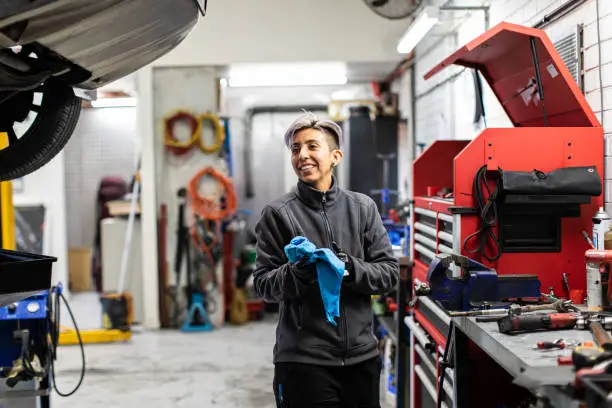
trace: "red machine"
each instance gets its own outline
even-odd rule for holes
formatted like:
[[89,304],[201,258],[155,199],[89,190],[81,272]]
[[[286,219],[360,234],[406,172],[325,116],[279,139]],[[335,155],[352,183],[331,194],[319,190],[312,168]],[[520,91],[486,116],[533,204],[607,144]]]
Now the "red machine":
[[[558,213],[553,201],[549,207],[542,199],[534,205],[528,200],[509,211],[487,209],[492,228],[484,228],[478,201],[486,206],[498,183],[495,179],[487,179],[488,191],[483,182],[487,176],[481,169],[531,173],[535,169],[545,173],[562,168],[589,166],[603,177],[603,128],[544,31],[502,22],[469,43],[447,58],[425,75],[426,80],[452,64],[476,69],[488,83],[515,128],[488,128],[471,141],[449,140],[436,141],[414,162],[413,173],[414,212],[412,217],[413,281],[427,282],[428,264],[437,253],[454,253],[464,255],[495,269],[499,275],[518,274],[537,275],[541,283],[541,292],[569,298],[564,273],[571,289],[584,290],[586,285],[584,254],[589,247],[580,231],[592,231],[591,218],[602,204],[602,195],[574,202],[574,212]],[[445,335],[430,315],[417,306],[414,311],[414,319],[439,346],[432,349],[434,355],[431,361],[439,372],[436,355],[446,342]],[[413,406],[420,406],[420,391],[436,383],[423,384],[422,377],[413,371]],[[416,365],[424,365],[423,347],[411,352]],[[480,190],[475,189],[475,176]]]

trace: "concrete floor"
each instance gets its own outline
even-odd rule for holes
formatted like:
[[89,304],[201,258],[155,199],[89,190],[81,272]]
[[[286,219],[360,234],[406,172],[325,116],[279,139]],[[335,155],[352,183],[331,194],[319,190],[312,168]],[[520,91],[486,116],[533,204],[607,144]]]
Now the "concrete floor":
[[[135,333],[130,344],[85,345],[86,371],[85,379],[81,387],[74,395],[65,398],[52,395],[52,408],[119,408],[124,407],[153,408],[181,407],[188,408],[214,407],[269,408],[274,407],[272,388],[273,369],[272,358],[276,322],[272,317],[263,321],[236,327],[230,325],[212,332],[194,333],[184,333],[177,331],[143,331]],[[78,381],[81,364],[80,349],[76,346],[64,346],[59,349],[56,370],[57,385],[63,393],[71,390]],[[100,314],[99,303],[95,294],[80,294],[72,297],[70,301],[80,327],[84,329],[100,327]],[[62,320],[68,324],[67,312],[63,311]]]
[[[238,327],[228,326],[212,332],[194,333],[184,333],[177,331],[146,331],[134,334],[132,341],[128,344],[86,345],[85,350],[87,370],[83,384],[76,394],[66,398],[53,396],[53,408],[77,408],[140,407],[145,408],[190,407],[246,407],[261,408],[274,407],[272,388],[273,367],[272,362],[272,347],[274,342],[275,322],[269,320]],[[72,389],[78,380],[81,363],[79,346],[60,347],[56,369],[57,385],[63,393]],[[70,302],[83,328],[99,327],[97,314],[93,314],[97,306],[96,298],[87,295],[73,297]]]

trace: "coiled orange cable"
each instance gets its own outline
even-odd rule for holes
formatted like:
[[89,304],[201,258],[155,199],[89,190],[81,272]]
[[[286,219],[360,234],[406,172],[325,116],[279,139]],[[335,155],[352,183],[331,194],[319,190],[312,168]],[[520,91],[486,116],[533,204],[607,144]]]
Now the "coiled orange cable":
[[[227,177],[212,167],[206,167],[197,172],[190,181],[187,187],[187,194],[189,199],[191,212],[191,225],[190,229],[192,241],[203,253],[208,255],[213,266],[211,247],[217,243],[220,232],[220,226],[221,222],[234,214],[237,209],[237,200],[231,179]],[[215,199],[210,199],[202,196],[199,192],[199,187],[203,178],[208,176],[214,178],[222,188],[223,193]],[[198,218],[207,221],[213,221],[215,228],[213,242],[207,245],[203,238],[196,228]],[[221,203],[221,196],[225,199]]]

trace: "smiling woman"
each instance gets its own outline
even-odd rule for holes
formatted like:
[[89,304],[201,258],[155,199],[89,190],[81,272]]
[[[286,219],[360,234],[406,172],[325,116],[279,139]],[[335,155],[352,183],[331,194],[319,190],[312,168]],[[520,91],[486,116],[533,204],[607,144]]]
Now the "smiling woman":
[[[268,204],[264,209],[256,227],[256,269],[253,275],[254,289],[265,301],[281,303],[274,358],[275,366],[274,391],[280,406],[358,406],[372,408],[380,408],[379,397],[380,363],[378,356],[378,342],[372,331],[371,295],[390,292],[398,281],[399,267],[376,205],[369,196],[339,188],[332,169],[342,161],[342,129],[333,122],[320,120],[311,113],[305,112],[290,125],[284,136],[285,145],[291,150],[292,166],[299,179],[296,190]],[[289,244],[298,236],[305,238],[328,255],[332,263],[338,262],[344,269],[340,293],[334,292],[341,302],[339,315],[330,323],[323,306],[322,293],[327,291],[324,268],[307,256],[300,259],[288,259]]]
[[329,121],[319,121],[314,114],[308,112],[294,121],[285,134],[285,143],[291,151],[291,158],[293,169],[300,180],[320,191],[326,191],[331,189],[333,170],[341,161],[343,156],[341,149],[342,139],[342,130],[336,123]]

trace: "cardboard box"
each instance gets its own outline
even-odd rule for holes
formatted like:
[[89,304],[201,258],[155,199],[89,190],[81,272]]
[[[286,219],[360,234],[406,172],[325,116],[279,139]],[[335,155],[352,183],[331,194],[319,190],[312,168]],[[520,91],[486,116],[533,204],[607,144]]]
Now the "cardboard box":
[[78,248],[70,248],[68,252],[68,262],[69,284],[70,290],[74,292],[85,292],[93,290],[91,271],[91,260],[92,250],[88,247],[80,247]]

